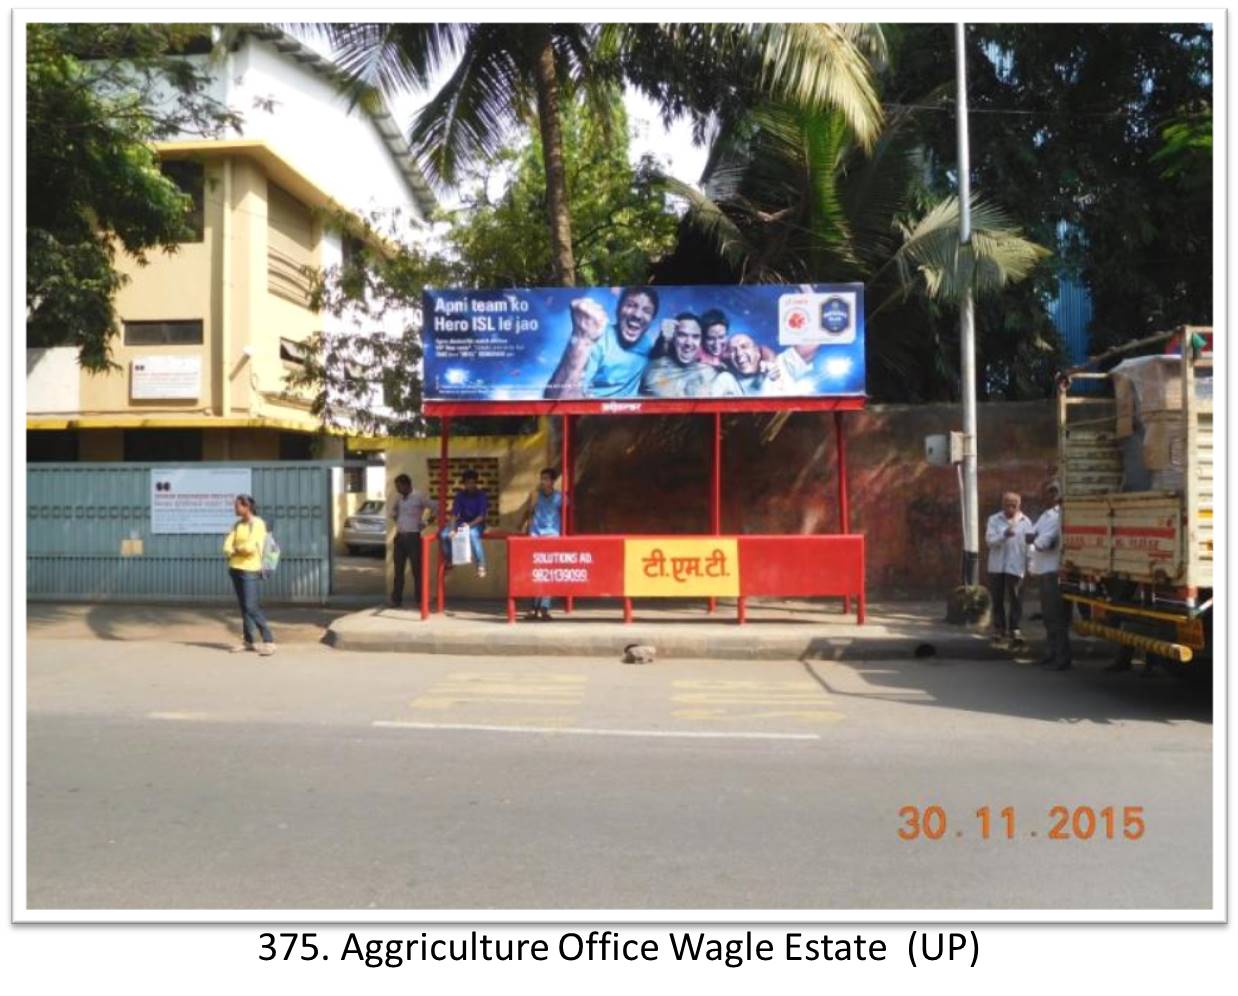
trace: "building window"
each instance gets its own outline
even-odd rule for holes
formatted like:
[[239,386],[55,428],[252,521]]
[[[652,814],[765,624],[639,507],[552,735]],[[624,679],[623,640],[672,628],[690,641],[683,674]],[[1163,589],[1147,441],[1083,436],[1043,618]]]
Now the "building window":
[[385,368],[382,373],[381,391],[382,395],[382,403],[384,407],[398,413],[405,411],[408,406],[408,387],[407,378],[403,371],[397,369]]
[[341,260],[342,268],[347,269],[363,263],[365,246],[362,240],[345,232],[341,239]]
[[[456,492],[462,488],[461,476],[466,469],[476,470],[478,476],[478,489],[487,493],[488,501],[486,522],[487,528],[497,528],[499,524],[499,498],[500,492],[499,459],[491,457],[448,458],[448,499],[449,503]],[[440,458],[429,458],[428,463],[429,489],[433,498],[438,496]]]
[[126,429],[123,433],[123,459],[128,462],[200,462],[203,458],[203,432],[197,429]]
[[345,449],[344,458],[346,462],[344,472],[345,492],[351,494],[364,494],[366,490],[366,474],[368,466],[382,466],[369,452]]
[[131,346],[201,345],[203,341],[203,320],[173,320],[171,321],[144,321],[124,322],[124,345]]
[[303,343],[281,337],[280,342],[280,358],[284,363],[303,368],[306,364],[307,354],[307,346]]
[[316,437],[308,433],[281,432],[279,436],[279,459],[291,461],[315,459],[314,449]]
[[26,456],[27,463],[62,462],[76,462],[79,458],[79,439],[77,430],[26,430],[27,443]]
[[273,183],[268,183],[268,291],[303,307],[309,307],[312,284],[310,272],[312,267],[315,242],[313,219],[309,209],[289,193]]
[[202,242],[204,237],[204,192],[205,188],[204,169],[203,164],[186,160],[172,160],[161,163],[161,170],[166,177],[174,182],[181,192],[192,197],[192,205],[186,217],[186,223],[194,234],[184,242]]

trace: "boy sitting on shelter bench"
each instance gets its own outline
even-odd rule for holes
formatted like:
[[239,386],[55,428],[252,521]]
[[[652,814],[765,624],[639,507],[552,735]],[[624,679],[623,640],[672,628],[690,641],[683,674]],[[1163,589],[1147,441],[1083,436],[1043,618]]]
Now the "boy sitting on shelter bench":
[[465,469],[462,475],[463,489],[456,492],[452,506],[452,524],[444,526],[440,533],[440,539],[443,561],[447,570],[452,569],[452,535],[455,530],[467,528],[473,559],[477,566],[477,576],[483,579],[486,575],[486,570],[484,549],[481,541],[485,530],[488,507],[488,495],[478,487],[478,475],[475,469]]

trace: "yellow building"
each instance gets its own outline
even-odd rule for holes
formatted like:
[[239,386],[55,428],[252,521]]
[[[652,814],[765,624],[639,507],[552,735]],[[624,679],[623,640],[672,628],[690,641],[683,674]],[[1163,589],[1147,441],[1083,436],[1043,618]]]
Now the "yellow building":
[[320,428],[306,393],[290,390],[285,379],[302,361],[303,342],[317,331],[333,332],[330,317],[310,311],[308,270],[338,265],[349,246],[336,221],[341,213],[402,212],[405,218],[423,219],[434,202],[389,114],[350,108],[326,62],[280,32],[244,33],[222,62],[208,62],[218,98],[244,116],[242,135],[226,139],[169,141],[156,146],[167,173],[195,198],[197,237],[172,254],[154,253],[145,267],[123,256],[117,264],[128,280],[115,301],[122,332],[112,348],[117,370],[96,375],[79,369],[72,346],[27,351],[28,458],[32,460],[267,460],[343,456],[342,443],[313,442]]
[[[395,474],[408,471],[421,488],[430,484],[429,463],[437,459],[438,441],[351,440],[323,433],[307,392],[290,389],[286,380],[301,364],[304,341],[319,331],[335,337],[352,331],[343,320],[310,310],[308,271],[339,265],[355,242],[339,228],[339,217],[399,216],[421,233],[434,201],[395,122],[386,111],[351,106],[330,63],[280,31],[243,31],[222,61],[191,55],[212,78],[212,95],[243,116],[242,134],[215,141],[186,136],[156,145],[166,173],[195,198],[197,237],[170,254],[152,253],[146,266],[121,255],[117,265],[128,279],[115,300],[121,331],[111,350],[117,370],[95,374],[79,368],[76,347],[51,345],[27,350],[27,458],[29,462],[255,461],[329,459],[337,463],[333,487],[333,529],[337,551],[343,553],[342,526],[365,499],[389,499]],[[511,434],[453,438],[452,466],[457,474],[463,459],[493,470],[492,499],[504,528],[515,528],[521,505],[551,453],[547,420],[542,418]],[[367,458],[372,467],[343,470],[344,457]],[[499,561],[489,584],[472,585],[483,595],[501,581]],[[389,332],[404,328],[406,315],[389,317]]]

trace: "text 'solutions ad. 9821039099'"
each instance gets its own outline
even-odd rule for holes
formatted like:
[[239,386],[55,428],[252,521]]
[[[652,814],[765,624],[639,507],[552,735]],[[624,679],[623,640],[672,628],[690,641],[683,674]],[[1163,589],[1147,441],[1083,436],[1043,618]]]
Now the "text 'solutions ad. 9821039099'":
[[860,396],[865,394],[863,284],[811,285],[681,286],[427,291],[425,295],[426,399],[441,402],[491,402],[656,400],[765,398],[773,401]]

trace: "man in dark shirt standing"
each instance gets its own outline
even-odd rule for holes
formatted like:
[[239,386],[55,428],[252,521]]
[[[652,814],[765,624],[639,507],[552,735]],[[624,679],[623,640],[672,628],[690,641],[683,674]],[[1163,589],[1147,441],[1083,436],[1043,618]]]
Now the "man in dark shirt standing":
[[453,530],[467,526],[474,561],[477,567],[478,577],[485,577],[486,571],[484,550],[481,539],[484,532],[488,507],[488,496],[478,488],[478,473],[472,469],[466,469],[462,475],[463,489],[456,493],[452,507],[453,522],[444,526],[440,533],[442,556],[448,570],[453,566],[451,562],[451,541]]

